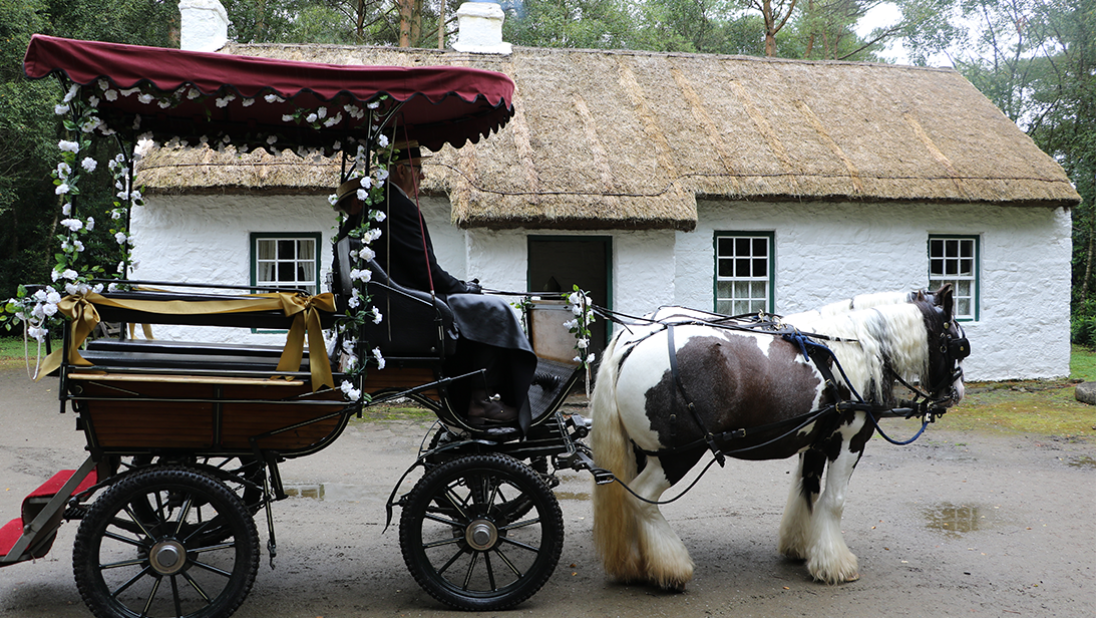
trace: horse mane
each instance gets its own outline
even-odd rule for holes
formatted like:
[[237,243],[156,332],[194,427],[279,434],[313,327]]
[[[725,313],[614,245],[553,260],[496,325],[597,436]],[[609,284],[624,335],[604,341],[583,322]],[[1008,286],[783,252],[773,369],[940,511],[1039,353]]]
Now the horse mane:
[[861,294],[853,297],[824,305],[816,309],[794,314],[788,317],[793,318],[802,314],[817,314],[821,316],[827,316],[845,314],[855,311],[873,308],[879,306],[906,303],[915,301],[917,292],[893,291],[889,292],[882,292]]
[[904,301],[897,304],[886,304],[867,309],[827,315],[817,310],[785,317],[784,322],[806,332],[855,341],[820,341],[833,351],[853,386],[863,397],[887,402],[892,381],[884,372],[888,367],[907,381],[927,378],[929,353],[928,346],[928,333],[919,304]]

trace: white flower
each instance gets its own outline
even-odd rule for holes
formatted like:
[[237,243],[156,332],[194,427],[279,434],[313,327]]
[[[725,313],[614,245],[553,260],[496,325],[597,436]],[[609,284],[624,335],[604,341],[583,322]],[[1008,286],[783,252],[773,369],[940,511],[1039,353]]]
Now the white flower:
[[93,172],[96,168],[97,164],[96,160],[90,157],[86,157],[82,160],[81,165],[85,170],[89,172]]
[[72,168],[66,162],[62,162],[58,164],[57,170],[57,174],[58,178],[62,179],[66,179],[71,174]]
[[34,299],[40,302],[44,302],[48,299],[48,295],[46,291],[42,289],[38,289],[33,296]]
[[33,338],[40,342],[44,341],[46,335],[48,330],[41,328],[32,326],[27,329],[28,335]]
[[59,303],[62,299],[61,295],[55,290],[51,289],[49,293],[45,295],[45,301],[54,304]]
[[584,360],[580,357],[582,356],[575,356],[573,359],[574,362],[578,363],[582,363],[583,361]]
[[70,269],[66,269],[60,275],[65,279],[74,280],[78,277],[78,273],[74,270]]
[[105,79],[98,79],[97,83],[100,89],[104,91],[108,89],[109,87],[109,82]]
[[293,122],[295,119],[293,115],[291,114],[283,114],[282,119],[283,122]]
[[117,232],[115,235],[115,239],[117,243],[121,245],[125,243],[127,239],[126,233],[121,232]]
[[375,210],[371,212],[371,216],[375,221],[379,223],[384,221],[387,216],[385,212],[379,210]]
[[374,242],[382,236],[382,231],[378,228],[370,228],[365,234],[363,240],[369,243]]
[[340,123],[342,120],[342,115],[343,114],[339,113],[334,116],[329,118],[324,121],[324,126],[329,128]]
[[68,218],[70,219],[64,219],[60,221],[60,225],[66,228],[71,232],[77,232],[84,227],[84,223],[76,219]]
[[586,362],[589,363],[594,363],[596,359],[596,354],[592,352],[588,352],[587,355]]
[[375,173],[375,176],[379,184],[383,183],[383,181],[387,179],[390,175],[388,170],[384,168],[378,168]]
[[359,258],[364,261],[369,261],[374,259],[376,255],[372,249],[368,247],[363,247],[358,253]]
[[117,100],[118,96],[118,91],[113,89],[109,89],[104,92],[104,96],[106,100],[112,102]]
[[360,184],[362,188],[367,189],[371,188],[373,186],[373,182],[372,178],[368,176],[365,176],[360,179]]
[[93,217],[89,217],[86,224],[86,229],[90,231],[94,229],[95,221]]
[[119,288],[118,284],[114,283],[112,283],[108,285],[106,289],[110,292],[114,292],[118,290]]
[[346,397],[351,400],[357,400],[360,398],[361,394],[360,390],[353,388],[353,384],[348,381],[344,381],[340,384],[340,388]]
[[382,355],[379,346],[373,349],[372,353],[378,365],[378,369],[384,370],[385,365],[385,360]]
[[74,240],[73,242],[76,252],[82,252],[86,249],[85,248],[83,244],[80,240]]
[[52,303],[48,303],[43,306],[42,311],[46,317],[54,316],[58,310],[57,305]]
[[269,135],[266,139],[266,143],[270,145],[272,145],[277,141],[278,137],[275,135]]
[[316,112],[319,118],[319,119],[323,119],[327,117],[327,109],[324,107],[319,107]]
[[360,302],[355,294],[348,299],[348,306],[351,308],[356,308],[359,306]]
[[102,125],[102,121],[96,117],[90,117],[83,123],[80,126],[81,131],[85,133],[91,133],[97,128]]
[[578,327],[578,319],[573,319],[563,323],[563,326],[570,331]]
[[54,109],[56,115],[62,115],[67,113],[70,111],[70,107],[66,104],[57,104]]
[[61,140],[58,143],[58,147],[61,151],[66,152],[71,152],[75,153],[79,152],[79,143],[75,141]]
[[275,94],[269,94],[264,96],[264,100],[268,103],[272,104],[278,102],[284,102],[284,99],[279,96]]
[[89,105],[94,108],[95,107],[97,107],[100,101],[99,97],[94,96],[90,96],[88,100]]
[[315,123],[316,123],[318,119],[318,115],[315,113],[311,113],[306,116],[306,122],[310,124]]
[[385,134],[381,134],[378,138],[377,143],[380,148],[386,148],[389,144],[389,138]]
[[364,201],[368,198],[368,192],[363,188],[359,188],[356,192],[357,199]]
[[104,285],[101,283],[95,285],[92,289],[92,291],[98,294],[101,293],[104,289]]
[[373,320],[374,324],[379,324],[383,321],[383,316],[379,309],[373,306],[372,310],[373,316]]
[[66,94],[63,99],[63,102],[67,104],[76,96],[79,91],[80,86],[77,84],[73,84],[68,90]]
[[585,338],[582,338],[577,340],[577,348],[581,350],[585,350],[589,344],[589,340]]
[[112,210],[111,215],[112,220],[118,220],[122,218],[123,212],[119,209],[116,209]]
[[329,194],[329,195],[327,199],[330,205],[334,206],[337,204],[337,200],[338,196],[337,194]]
[[154,99],[153,95],[147,93],[143,93],[138,96],[138,101],[144,104],[150,104]]
[[369,103],[368,102],[367,107],[371,110],[377,110],[380,104],[380,101],[374,101]]
[[53,282],[57,282],[59,280],[61,276],[61,272],[57,270],[53,270],[51,273],[51,277]]

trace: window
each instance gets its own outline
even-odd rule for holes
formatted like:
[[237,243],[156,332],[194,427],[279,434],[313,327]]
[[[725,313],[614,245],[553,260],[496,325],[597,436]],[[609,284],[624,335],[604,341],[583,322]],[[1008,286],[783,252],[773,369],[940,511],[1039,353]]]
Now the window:
[[932,290],[946,283],[951,283],[954,289],[955,317],[959,320],[978,320],[978,275],[979,269],[978,238],[969,236],[929,236],[929,260],[930,264],[929,285]]
[[715,242],[716,270],[715,291],[715,311],[719,313],[738,315],[772,310],[774,269],[772,255],[773,233],[716,233]]
[[256,286],[300,289],[312,294],[318,293],[320,276],[318,248],[320,244],[320,234],[263,234],[255,233],[251,238],[252,285]]

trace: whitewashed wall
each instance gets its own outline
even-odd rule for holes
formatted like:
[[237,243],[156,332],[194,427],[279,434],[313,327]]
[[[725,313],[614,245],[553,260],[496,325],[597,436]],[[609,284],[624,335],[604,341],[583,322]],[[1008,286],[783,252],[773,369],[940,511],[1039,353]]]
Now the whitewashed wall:
[[776,288],[776,313],[791,313],[865,292],[926,288],[928,275],[927,242],[929,234],[977,235],[980,239],[980,320],[964,324],[973,350],[964,365],[968,380],[1059,377],[1069,374],[1069,312],[1071,244],[1071,216],[1065,209],[995,207],[991,206],[788,203],[699,201],[699,224],[694,232],[677,234],[676,303],[712,310],[713,235],[717,231],[760,231],[775,232]]
[[[980,320],[965,325],[974,352],[964,365],[970,381],[1068,376],[1071,217],[1062,209],[979,206],[731,202],[701,200],[698,227],[692,232],[655,231],[577,232],[573,235],[613,236],[613,309],[638,315],[668,303],[713,310],[713,236],[716,231],[762,231],[775,233],[776,312],[791,313],[864,292],[919,289],[927,285],[927,239],[929,234],[977,235],[980,239]],[[249,232],[321,232],[324,240],[323,273],[328,272],[334,216],[324,197],[156,196],[132,215],[137,241],[135,255],[141,262],[134,278],[249,284]],[[487,288],[526,290],[528,230],[461,230],[449,224],[449,201],[431,197],[422,203],[440,264],[459,279],[479,278]],[[252,333],[242,329],[192,329],[158,326],[155,333],[159,338],[282,344],[285,335]]]

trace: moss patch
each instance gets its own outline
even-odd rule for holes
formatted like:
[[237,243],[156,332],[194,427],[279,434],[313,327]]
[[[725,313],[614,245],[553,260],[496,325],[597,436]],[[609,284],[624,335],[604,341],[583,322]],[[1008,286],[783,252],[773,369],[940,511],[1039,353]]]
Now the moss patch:
[[965,399],[940,419],[941,428],[962,431],[975,431],[982,430],[1029,433],[1096,442],[1096,407],[1078,402],[1074,397],[1075,382],[1067,381],[1019,381],[1015,382],[968,383]]

